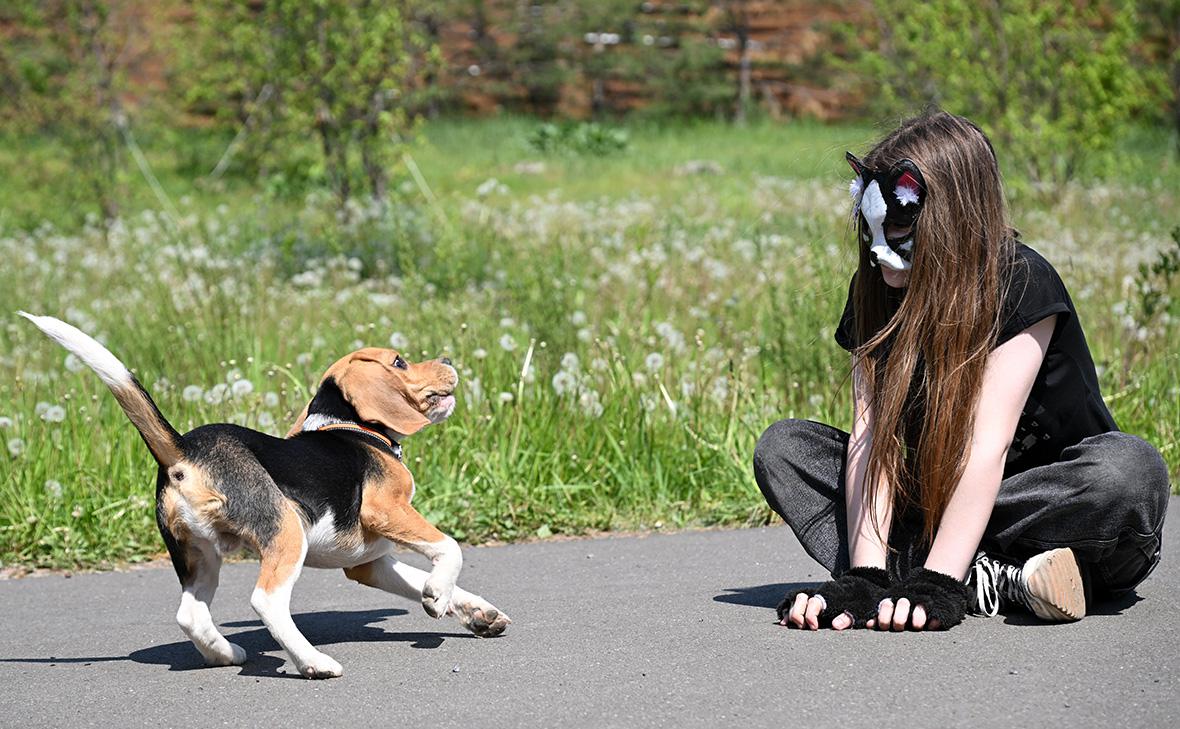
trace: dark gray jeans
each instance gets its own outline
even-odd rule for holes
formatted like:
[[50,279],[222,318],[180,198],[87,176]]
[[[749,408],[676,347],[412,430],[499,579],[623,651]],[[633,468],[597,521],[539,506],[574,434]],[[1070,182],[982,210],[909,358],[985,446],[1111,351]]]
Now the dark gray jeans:
[[[1094,436],[1064,450],[1058,462],[1007,476],[1002,483],[981,547],[990,554],[1020,561],[1047,549],[1072,547],[1081,563],[1089,591],[1096,597],[1116,596],[1129,591],[1145,578],[1159,562],[1162,528],[1170,491],[1168,470],[1158,451],[1142,439],[1116,431]],[[760,439],[754,451],[754,475],[769,505],[788,523],[808,553],[835,576],[850,567],[845,506],[845,454],[850,435],[830,426],[806,420],[783,420],[771,426]],[[924,563],[928,546],[922,542],[920,513],[895,514],[889,537],[889,570],[897,577]]]

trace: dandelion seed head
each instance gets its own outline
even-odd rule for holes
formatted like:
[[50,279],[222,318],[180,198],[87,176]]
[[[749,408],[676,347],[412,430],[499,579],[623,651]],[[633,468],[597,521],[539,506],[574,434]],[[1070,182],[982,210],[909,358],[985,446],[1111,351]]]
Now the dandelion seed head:
[[60,423],[65,420],[66,414],[64,407],[57,405],[52,405],[40,416],[44,421],[52,423]]
[[558,396],[562,396],[568,393],[572,393],[577,387],[577,378],[569,371],[563,370],[556,373],[552,379],[552,387]]
[[62,484],[56,480],[50,479],[45,481],[44,486],[44,491],[50,498],[57,499],[61,498],[62,494]]
[[401,351],[406,349],[409,345],[408,339],[402,332],[394,332],[390,335],[389,342],[391,347],[396,350]]
[[26,445],[23,439],[19,438],[12,438],[7,441],[7,447],[11,456],[18,457],[24,453],[26,449]]

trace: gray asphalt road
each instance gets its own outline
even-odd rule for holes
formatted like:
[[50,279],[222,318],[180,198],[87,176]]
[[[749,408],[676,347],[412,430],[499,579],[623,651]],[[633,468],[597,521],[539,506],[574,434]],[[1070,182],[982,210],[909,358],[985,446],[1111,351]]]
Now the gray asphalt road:
[[433,621],[420,607],[348,582],[339,571],[306,570],[294,593],[295,620],[310,640],[345,665],[345,677],[320,683],[301,680],[247,605],[256,570],[252,563],[226,567],[213,613],[229,638],[246,648],[251,658],[244,667],[207,669],[173,622],[179,592],[171,569],[147,569],[128,573],[38,577],[0,583],[0,726],[396,726],[672,726],[971,726],[1176,726],[1180,716],[1180,643],[1175,606],[1180,603],[1180,540],[1173,528],[1166,538],[1164,563],[1131,600],[1104,606],[1076,625],[1038,625],[1017,616],[970,620],[952,631],[934,634],[805,633],[774,626],[772,607],[787,588],[823,577],[783,527],[467,549],[462,583],[509,613],[515,622],[499,640],[474,640],[452,621]]

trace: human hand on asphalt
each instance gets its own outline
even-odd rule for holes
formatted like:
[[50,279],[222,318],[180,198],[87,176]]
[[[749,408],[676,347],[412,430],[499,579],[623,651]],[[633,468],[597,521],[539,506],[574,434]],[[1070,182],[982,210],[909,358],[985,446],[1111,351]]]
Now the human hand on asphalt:
[[857,567],[849,570],[839,577],[823,584],[817,588],[789,593],[778,607],[779,623],[784,626],[817,630],[821,627],[831,627],[837,630],[843,630],[849,627],[863,627],[867,619],[874,615],[881,597],[889,585],[889,578],[885,570],[873,567]]
[[896,603],[890,598],[883,599],[879,605],[877,617],[866,622],[866,627],[871,629],[901,631],[908,629],[919,631],[926,629],[935,630],[940,629],[941,625],[937,619],[929,620],[925,608],[922,604],[912,606],[908,598],[899,598]]
[[961,622],[966,612],[969,592],[965,584],[956,578],[943,573],[919,567],[889,589],[878,605],[877,617],[866,622],[866,627],[887,631],[921,630],[926,629],[936,630],[950,628]]

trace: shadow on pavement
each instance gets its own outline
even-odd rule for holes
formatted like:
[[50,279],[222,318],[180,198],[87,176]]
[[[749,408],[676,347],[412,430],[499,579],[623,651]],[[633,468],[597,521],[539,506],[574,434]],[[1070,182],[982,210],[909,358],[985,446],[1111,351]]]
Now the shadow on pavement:
[[712,599],[716,602],[756,607],[776,608],[786,593],[798,590],[818,584],[818,582],[792,582],[790,583],[774,583],[757,586],[734,588],[725,588],[725,593],[717,595]]
[[[405,610],[391,608],[361,611],[326,611],[297,614],[292,616],[299,629],[312,644],[317,646],[361,642],[408,642],[412,648],[433,649],[442,645],[447,638],[474,639],[471,633],[411,632],[390,632],[372,625],[389,617],[409,614]],[[62,664],[76,664],[89,665],[93,663],[128,661],[144,664],[168,666],[170,671],[186,671],[206,668],[204,660],[188,640],[139,649],[126,656],[51,657],[41,658],[0,658],[1,663]],[[221,628],[253,628],[235,633],[225,632],[225,637],[245,649],[248,655],[247,661],[240,669],[240,675],[276,678],[302,678],[291,665],[286,673],[279,670],[286,662],[280,647],[259,620],[223,622]],[[279,655],[267,655],[274,651]]]

